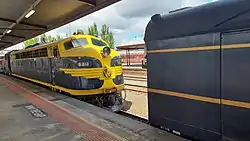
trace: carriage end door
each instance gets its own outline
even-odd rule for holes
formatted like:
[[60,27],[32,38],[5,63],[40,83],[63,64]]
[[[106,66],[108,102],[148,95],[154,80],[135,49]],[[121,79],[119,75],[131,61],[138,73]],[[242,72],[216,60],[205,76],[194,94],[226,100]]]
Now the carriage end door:
[[223,139],[233,141],[249,141],[250,139],[250,79],[250,30],[245,31],[222,33],[221,44],[221,92],[222,106],[221,104],[222,112],[222,131]]

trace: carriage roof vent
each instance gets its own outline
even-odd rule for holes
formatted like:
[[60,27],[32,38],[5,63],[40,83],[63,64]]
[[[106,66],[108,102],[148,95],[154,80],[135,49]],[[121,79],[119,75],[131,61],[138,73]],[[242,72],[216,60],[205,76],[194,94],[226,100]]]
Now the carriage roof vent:
[[177,12],[191,8],[193,7],[184,7],[182,8],[170,11],[168,12],[171,13]]
[[155,22],[161,20],[161,18],[162,18],[160,14],[156,14],[152,16],[151,19],[154,23]]

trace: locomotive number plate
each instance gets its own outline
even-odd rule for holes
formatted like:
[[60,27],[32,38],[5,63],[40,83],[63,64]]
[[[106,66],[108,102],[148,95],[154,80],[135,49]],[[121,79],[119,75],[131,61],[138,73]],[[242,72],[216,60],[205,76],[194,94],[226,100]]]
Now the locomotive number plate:
[[112,93],[117,91],[117,89],[115,88],[111,88],[113,89],[104,89],[104,93]]

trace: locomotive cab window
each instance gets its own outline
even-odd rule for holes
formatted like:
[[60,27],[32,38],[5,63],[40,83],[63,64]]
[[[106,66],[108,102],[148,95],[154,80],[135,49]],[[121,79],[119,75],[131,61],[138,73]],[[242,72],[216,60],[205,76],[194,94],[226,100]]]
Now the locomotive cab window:
[[74,47],[78,47],[88,45],[88,42],[86,38],[82,38],[78,39],[72,40]]
[[92,38],[91,37],[92,44],[98,46],[107,46],[107,44],[99,40]]
[[73,43],[70,41],[64,43],[64,48],[67,50],[73,48],[74,48]]
[[82,38],[78,39],[74,39],[70,41],[64,43],[64,46],[66,50],[76,47],[80,47],[83,46],[88,45],[88,42],[86,38]]

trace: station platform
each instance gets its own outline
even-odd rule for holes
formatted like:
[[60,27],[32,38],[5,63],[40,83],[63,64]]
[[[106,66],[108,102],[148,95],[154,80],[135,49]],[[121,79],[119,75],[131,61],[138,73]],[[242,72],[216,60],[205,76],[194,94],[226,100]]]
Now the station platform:
[[170,133],[153,127],[149,125],[109,111],[92,105],[60,93],[54,92],[44,87],[22,80],[4,75],[0,75],[0,133],[0,140],[7,141],[29,141],[27,140],[36,141],[81,141],[79,140],[88,141],[149,141],[153,140],[166,141],[187,141],[185,139]]

